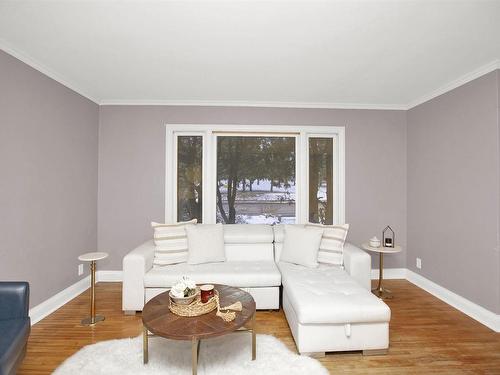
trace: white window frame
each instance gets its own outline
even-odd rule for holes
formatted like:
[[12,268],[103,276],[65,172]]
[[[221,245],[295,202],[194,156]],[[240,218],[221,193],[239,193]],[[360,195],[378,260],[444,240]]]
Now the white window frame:
[[307,223],[309,212],[308,185],[307,181],[309,174],[309,138],[313,137],[334,138],[334,152],[335,158],[333,176],[337,177],[335,181],[336,192],[334,200],[334,224],[345,224],[345,126],[322,126],[300,125],[289,126],[283,125],[225,125],[209,124],[205,125],[197,124],[166,124],[166,137],[165,158],[166,162],[165,175],[165,222],[177,222],[177,136],[203,136],[202,170],[203,192],[202,221],[208,224],[216,222],[216,170],[217,160],[216,139],[217,135],[234,136],[296,136],[296,223]]

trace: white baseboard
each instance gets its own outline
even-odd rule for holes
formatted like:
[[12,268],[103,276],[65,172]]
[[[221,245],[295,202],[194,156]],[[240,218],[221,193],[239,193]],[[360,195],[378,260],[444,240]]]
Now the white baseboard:
[[121,282],[122,280],[122,271],[113,271],[99,270],[101,271],[97,271],[96,276],[97,282]]
[[439,285],[412,271],[407,269],[407,280],[421,288],[467,315],[486,326],[490,328],[496,332],[500,332],[500,315],[492,312]]
[[[386,279],[406,279],[407,277],[407,269],[405,268],[389,268],[385,269],[384,267],[383,272],[383,278]],[[379,276],[379,269],[372,269],[371,274],[372,281],[373,280],[378,280]]]
[[[405,279],[424,290],[479,322],[488,327],[496,332],[500,332],[500,315],[492,312],[474,303],[414,272],[405,268],[388,268],[383,270],[383,275],[384,279]],[[377,280],[379,276],[379,269],[372,269],[371,276],[373,280]]]
[[[41,303],[29,310],[29,314],[31,319],[31,325],[35,324],[73,299],[90,287],[90,275],[89,275]],[[117,282],[122,281],[122,271],[98,271],[96,273],[96,278],[97,282]]]
[[58,309],[83,292],[90,287],[90,275],[84,278],[53,296],[29,310],[29,314],[31,319],[31,325],[35,324],[53,312]]
[[[426,291],[493,330],[500,333],[500,315],[492,312],[464,298],[412,271],[405,268],[389,268],[384,270],[384,279],[405,279]],[[81,280],[34,307],[30,311],[31,323],[34,324],[50,314],[86,290],[90,287],[90,275]],[[96,278],[98,282],[118,282],[122,281],[122,271],[111,271],[101,270],[96,272]],[[372,269],[372,279],[378,279],[378,269]]]

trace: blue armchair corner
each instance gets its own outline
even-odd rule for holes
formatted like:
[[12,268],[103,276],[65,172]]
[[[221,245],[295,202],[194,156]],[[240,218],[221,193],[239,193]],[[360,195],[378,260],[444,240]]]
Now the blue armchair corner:
[[14,375],[18,368],[24,358],[31,325],[29,314],[29,284],[26,282],[0,282],[0,375]]

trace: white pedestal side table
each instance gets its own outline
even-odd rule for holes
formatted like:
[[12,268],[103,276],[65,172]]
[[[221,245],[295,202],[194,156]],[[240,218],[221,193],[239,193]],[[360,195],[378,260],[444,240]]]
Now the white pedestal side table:
[[379,253],[379,275],[378,284],[376,288],[372,289],[372,292],[377,296],[382,299],[389,299],[393,298],[391,291],[383,287],[383,270],[384,264],[383,262],[384,258],[384,254],[391,254],[401,252],[402,250],[401,246],[387,247],[379,246],[381,247],[372,247],[367,243],[363,243],[362,246],[363,249],[368,251],[375,252]]
[[101,315],[96,315],[95,310],[95,285],[96,263],[98,261],[107,258],[108,254],[104,252],[91,252],[89,253],[83,254],[78,257],[78,260],[84,262],[90,262],[91,283],[90,294],[91,292],[90,303],[90,316],[82,320],[81,324],[86,326],[90,325],[92,326],[96,324],[96,323],[105,319],[105,317]]

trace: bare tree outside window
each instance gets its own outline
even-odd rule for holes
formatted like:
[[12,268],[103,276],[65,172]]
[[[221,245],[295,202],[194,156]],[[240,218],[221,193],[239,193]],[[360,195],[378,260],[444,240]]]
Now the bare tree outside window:
[[203,140],[202,136],[179,136],[177,139],[177,221],[187,221],[196,218],[200,224],[202,221],[202,168]]
[[325,224],[333,224],[333,194],[334,190],[333,181],[333,138],[309,138],[309,222]]
[[295,170],[295,137],[224,136],[217,136],[217,221],[228,224],[239,223],[255,224],[260,223],[295,223],[295,185],[296,181]]

